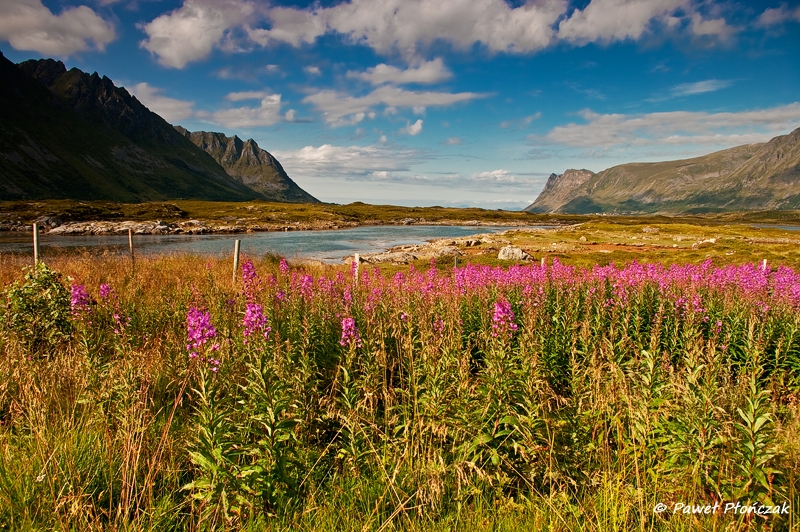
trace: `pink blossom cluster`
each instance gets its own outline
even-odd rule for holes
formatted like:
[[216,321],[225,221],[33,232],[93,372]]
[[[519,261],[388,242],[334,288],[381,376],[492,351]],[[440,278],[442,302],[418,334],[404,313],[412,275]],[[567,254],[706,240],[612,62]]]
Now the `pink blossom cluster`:
[[351,317],[346,317],[342,319],[342,334],[340,342],[340,345],[345,346],[349,346],[356,345],[357,347],[361,347],[362,341],[358,330],[356,326],[355,319]]
[[[210,312],[201,310],[192,306],[187,314],[187,333],[189,342],[187,348],[191,359],[199,358],[203,360],[201,353],[205,353],[206,349],[212,352],[219,350],[219,343],[209,343],[216,338],[217,334],[216,329],[211,322]],[[211,367],[212,371],[217,371],[220,364],[220,360],[208,357],[207,361]]]
[[512,336],[518,330],[518,325],[514,322],[515,316],[510,303],[506,299],[501,299],[496,302],[494,306],[494,313],[492,317],[492,336],[495,337],[507,338]]
[[262,305],[249,302],[246,306],[243,322],[242,321],[243,329],[244,343],[247,344],[250,336],[260,333],[267,340],[271,331],[271,327],[267,326],[268,319],[264,314]]
[[83,320],[87,315],[91,313],[93,301],[83,284],[71,284],[71,290],[70,305],[72,314],[74,318]]

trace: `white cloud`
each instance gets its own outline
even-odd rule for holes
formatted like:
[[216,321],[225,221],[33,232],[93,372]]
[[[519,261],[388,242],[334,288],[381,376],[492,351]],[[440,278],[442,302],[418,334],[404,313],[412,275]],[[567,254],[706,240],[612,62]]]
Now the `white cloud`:
[[516,182],[517,178],[508,171],[503,169],[498,169],[496,170],[478,173],[473,173],[469,178],[475,181],[492,182]]
[[363,72],[348,71],[345,77],[366,81],[374,85],[380,85],[385,83],[400,84],[416,83],[423,84],[431,84],[446,80],[452,77],[452,73],[446,68],[441,58],[437,58],[431,61],[424,62],[416,66],[403,69],[387,65],[382,63]]
[[416,150],[382,146],[356,146],[342,147],[325,144],[319,147],[309,146],[293,151],[274,151],[273,153],[280,161],[289,174],[309,177],[367,177],[376,172],[386,172],[386,174],[408,171],[410,166],[423,160],[422,154]]
[[142,27],[149,38],[140,42],[140,46],[155,54],[162,65],[180,69],[190,62],[199,60],[207,56],[215,46],[219,45],[230,29],[243,23],[254,11],[253,5],[241,0],[185,0],[183,6],[167,14],[162,15]]
[[579,113],[586,123],[582,124],[573,123],[553,128],[545,137],[530,136],[529,140],[537,144],[552,143],[579,148],[600,148],[604,149],[652,145],[670,146],[685,145],[725,145],[729,146],[766,141],[776,135],[790,131],[800,125],[800,102],[761,110],[716,113],[679,111],[633,115],[617,114],[599,114],[587,109]]
[[732,85],[733,81],[729,80],[723,80],[712,79],[682,84],[677,85],[670,90],[671,96],[678,97],[713,92],[726,88]]
[[504,128],[510,128],[523,129],[529,125],[534,121],[540,118],[542,114],[540,111],[534,114],[527,116],[521,119],[516,119],[504,121],[499,124],[499,127]]
[[139,99],[144,105],[167,121],[174,124],[193,116],[194,112],[193,110],[194,102],[171,98],[161,95],[162,89],[150,86],[148,83],[142,82],[132,87],[131,93]]
[[383,113],[393,113],[397,107],[413,108],[418,107],[443,106],[489,96],[485,94],[468,92],[458,93],[452,93],[425,91],[408,91],[404,89],[392,86],[384,85],[361,97],[353,96],[333,90],[324,90],[308,96],[302,102],[312,104],[323,113],[326,121],[334,125],[356,123],[363,119],[372,107],[380,105],[387,106]]
[[53,14],[40,0],[0,0],[0,40],[7,40],[12,47],[19,50],[31,50],[45,55],[68,56],[76,52],[92,49],[101,50],[116,37],[113,25],[106,21],[85,5],[66,8],[58,15]]
[[711,79],[694,82],[683,83],[673,86],[663,93],[654,95],[653,97],[646,99],[646,101],[653,102],[661,102],[671,99],[713,92],[729,87],[734,83],[733,80],[726,80]]
[[321,70],[316,66],[307,66],[302,70],[308,74],[318,76],[322,74]]
[[414,124],[408,123],[406,127],[401,130],[401,132],[409,135],[414,136],[418,134],[422,131],[423,125],[423,119],[418,119]]
[[569,18],[561,21],[559,25],[558,34],[559,38],[578,44],[585,44],[591,42],[609,42],[628,39],[636,39],[640,38],[654,18],[663,18],[685,4],[686,0],[593,0],[582,10],[576,9]]
[[444,141],[444,144],[448,146],[452,146],[459,145],[463,144],[463,140],[461,138],[457,137],[450,137]]
[[[142,26],[149,37],[140,44],[155,54],[163,65],[179,68],[205,57],[215,48],[241,50],[234,38],[243,37],[261,46],[284,42],[296,47],[314,42],[323,35],[336,34],[353,44],[365,45],[384,55],[399,53],[411,66],[406,69],[380,64],[364,72],[349,72],[348,76],[378,85],[384,83],[436,83],[450,74],[438,58],[424,63],[420,58],[437,42],[448,43],[454,50],[469,51],[477,44],[492,52],[515,53],[534,53],[562,40],[578,45],[640,39],[648,32],[663,31],[705,40],[726,41],[740,29],[728,25],[724,17],[718,15],[723,8],[705,0],[592,0],[582,9],[568,10],[569,0],[530,0],[515,8],[505,0],[350,0],[327,8],[317,4],[303,8],[262,5],[254,0],[185,0],[181,7]],[[798,12],[779,8],[765,11],[760,20],[766,24],[778,19],[796,17]],[[268,28],[257,27],[266,21]]]
[[383,54],[397,50],[407,57],[417,56],[418,48],[427,46],[438,40],[450,43],[456,49],[467,50],[477,43],[481,43],[491,51],[528,52],[539,50],[549,46],[553,37],[552,26],[565,11],[567,4],[565,0],[541,0],[513,8],[503,0],[353,0],[328,8],[315,7],[307,9],[277,7],[269,10],[268,17],[272,21],[271,29],[250,30],[251,38],[263,45],[271,41],[287,42],[295,46],[311,42],[328,31],[345,35],[351,42],[364,44]]
[[[231,101],[238,101],[262,97],[259,107],[235,107],[214,112],[210,117],[212,121],[225,127],[236,128],[245,128],[269,126],[281,121],[281,94],[243,93],[231,93],[225,98]],[[243,94],[249,97],[242,97]]]
[[271,95],[271,94],[264,91],[244,91],[240,92],[229,93],[225,98],[226,100],[234,102],[254,99],[259,100],[263,99]]
[[[728,25],[723,17],[704,16],[700,8],[706,6],[699,0],[592,0],[583,10],[577,9],[567,18],[561,20],[558,26],[558,38],[579,45],[595,42],[607,44],[615,41],[638,40],[646,34],[659,28],[674,33],[679,33],[685,30],[694,38],[712,38],[717,41],[727,41],[738,30]],[[712,5],[707,11],[720,11],[716,6]]]
[[755,25],[758,27],[769,27],[783,24],[790,21],[800,22],[800,6],[796,7],[790,9],[784,2],[778,8],[767,8],[758,18]]

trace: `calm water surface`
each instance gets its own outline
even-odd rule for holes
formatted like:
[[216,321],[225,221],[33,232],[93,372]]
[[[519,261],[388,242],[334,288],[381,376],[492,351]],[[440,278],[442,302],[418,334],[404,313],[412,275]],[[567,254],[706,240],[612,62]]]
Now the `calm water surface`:
[[[492,233],[506,230],[510,227],[460,226],[371,226],[339,230],[274,232],[266,232],[232,235],[134,235],[135,253],[147,255],[177,253],[220,254],[232,252],[235,239],[240,239],[242,253],[256,256],[272,252],[289,258],[310,258],[331,262],[340,262],[343,257],[357,253],[379,252],[393,246],[425,243],[429,239],[467,236],[482,233]],[[117,236],[53,236],[41,235],[40,240],[40,253],[44,259],[49,254],[69,252],[112,253],[127,253],[127,235]],[[28,233],[10,232],[0,232],[0,253],[32,253],[32,235]]]

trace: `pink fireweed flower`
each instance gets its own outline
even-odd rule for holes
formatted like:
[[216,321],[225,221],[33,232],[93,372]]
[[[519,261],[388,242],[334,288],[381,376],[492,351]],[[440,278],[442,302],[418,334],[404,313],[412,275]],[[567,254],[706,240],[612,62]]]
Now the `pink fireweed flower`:
[[354,344],[359,347],[362,345],[361,337],[356,327],[354,318],[350,317],[346,317],[342,319],[342,334],[340,342],[340,345],[345,346],[350,346]]
[[242,264],[242,278],[245,283],[257,279],[258,276],[254,265],[251,260],[247,259]]
[[91,305],[93,304],[93,300],[86,290],[84,286],[80,284],[71,284],[71,297],[70,301],[72,314],[74,318],[81,318],[83,315],[91,312]]
[[247,259],[242,265],[243,293],[246,299],[251,302],[255,300],[256,292],[262,289],[261,285],[261,281],[251,260]]
[[286,275],[289,273],[290,269],[285,259],[281,258],[279,264],[279,268],[280,272],[284,275]]
[[267,317],[264,315],[262,306],[258,304],[247,304],[246,307],[243,322],[243,335],[245,338],[244,343],[248,343],[248,337],[260,332],[266,340],[271,332],[271,327],[266,326],[267,322]]
[[112,296],[113,294],[113,290],[108,283],[104,283],[100,285],[99,290],[99,295],[101,299],[106,299]]
[[[202,311],[192,306],[187,314],[187,333],[189,341],[187,348],[190,358],[195,358],[199,357],[198,351],[204,351],[207,343],[217,337],[217,331],[211,322],[210,313],[207,311]],[[215,343],[210,346],[210,351],[215,351],[220,348],[218,343]]]
[[514,321],[515,317],[510,303],[504,299],[496,301],[494,308],[494,313],[492,319],[492,337],[504,336],[511,337],[518,327]]

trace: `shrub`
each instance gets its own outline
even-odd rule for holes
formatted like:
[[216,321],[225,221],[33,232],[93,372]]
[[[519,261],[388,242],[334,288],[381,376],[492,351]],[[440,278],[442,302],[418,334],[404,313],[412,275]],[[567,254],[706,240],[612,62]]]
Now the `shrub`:
[[70,336],[72,328],[70,316],[71,310],[69,289],[63,285],[63,276],[40,261],[34,268],[28,268],[22,281],[16,282],[4,291],[3,296],[5,303],[3,326],[32,352],[46,354],[65,342]]

